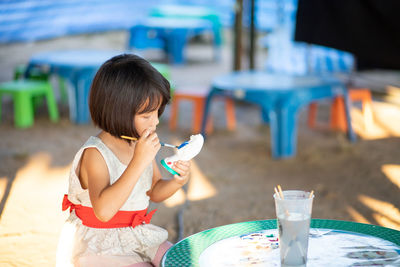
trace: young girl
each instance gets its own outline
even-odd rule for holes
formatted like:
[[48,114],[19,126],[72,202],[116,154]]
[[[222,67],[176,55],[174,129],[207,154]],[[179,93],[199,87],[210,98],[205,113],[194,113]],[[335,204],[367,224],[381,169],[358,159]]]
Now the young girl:
[[[158,120],[170,98],[170,87],[168,81],[144,59],[134,55],[119,55],[105,62],[98,71],[92,83],[89,102],[91,116],[94,124],[102,130],[97,136],[90,137],[77,153],[73,161],[70,174],[68,195],[64,195],[63,210],[70,209],[70,215],[62,231],[57,254],[57,266],[159,266],[162,256],[171,245],[167,241],[168,231],[149,223],[154,211],[147,212],[149,201],[160,202],[171,196],[188,181],[190,163],[185,161],[178,161],[173,168],[180,175],[176,175],[170,180],[163,180],[154,158],[161,147],[156,131]],[[121,136],[135,137],[137,141],[124,140]]]

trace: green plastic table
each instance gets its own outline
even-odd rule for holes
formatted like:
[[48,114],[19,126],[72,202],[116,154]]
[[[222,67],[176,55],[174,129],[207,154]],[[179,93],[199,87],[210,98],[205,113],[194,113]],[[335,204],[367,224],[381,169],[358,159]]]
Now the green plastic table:
[[[268,220],[244,222],[222,226],[203,231],[188,237],[179,242],[169,249],[162,259],[162,266],[167,267],[199,266],[198,260],[200,255],[207,247],[220,240],[231,237],[263,230],[272,229],[276,229],[276,219],[272,220]],[[368,235],[381,238],[394,243],[395,244],[400,245],[400,231],[379,226],[346,221],[317,219],[312,219],[311,224],[311,228],[317,228],[341,230]]]

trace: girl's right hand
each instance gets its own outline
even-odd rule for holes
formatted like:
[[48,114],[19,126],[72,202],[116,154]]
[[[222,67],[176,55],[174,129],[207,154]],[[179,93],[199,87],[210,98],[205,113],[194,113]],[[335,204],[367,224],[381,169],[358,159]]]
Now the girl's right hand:
[[138,140],[135,146],[134,154],[133,159],[137,159],[146,166],[152,162],[161,147],[161,145],[157,135],[156,132],[151,133],[151,130],[148,129],[144,131],[142,135]]

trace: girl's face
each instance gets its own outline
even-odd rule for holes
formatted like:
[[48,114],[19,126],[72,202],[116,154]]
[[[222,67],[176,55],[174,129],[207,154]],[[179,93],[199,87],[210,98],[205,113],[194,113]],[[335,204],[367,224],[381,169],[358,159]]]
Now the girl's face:
[[156,131],[156,127],[159,123],[158,114],[158,109],[156,109],[156,110],[141,114],[136,114],[134,118],[134,121],[136,129],[139,135],[142,136],[143,132],[147,129],[151,129],[151,133]]

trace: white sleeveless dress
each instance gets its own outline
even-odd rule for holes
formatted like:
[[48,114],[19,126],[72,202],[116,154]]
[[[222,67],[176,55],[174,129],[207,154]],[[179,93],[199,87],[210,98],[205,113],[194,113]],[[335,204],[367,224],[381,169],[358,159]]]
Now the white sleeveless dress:
[[[135,263],[142,262],[150,262],[154,257],[160,245],[168,239],[168,233],[166,230],[151,224],[145,224],[134,227],[114,228],[105,229],[86,227],[73,211],[72,211],[63,228],[57,250],[57,266],[72,266],[78,262],[83,265],[80,259],[87,257],[91,258],[98,257],[104,266],[124,266]],[[101,153],[108,167],[110,179],[110,184],[114,184],[124,171],[127,166],[121,163],[111,150],[97,137],[91,136],[85,144],[80,149],[74,158],[70,172],[69,181],[68,198],[72,203],[92,207],[89,196],[88,190],[82,189],[77,174],[82,154],[85,149],[94,147]],[[120,210],[128,211],[143,210],[147,208],[149,204],[149,196],[145,193],[151,188],[153,172],[152,163],[144,171],[127,200]]]

